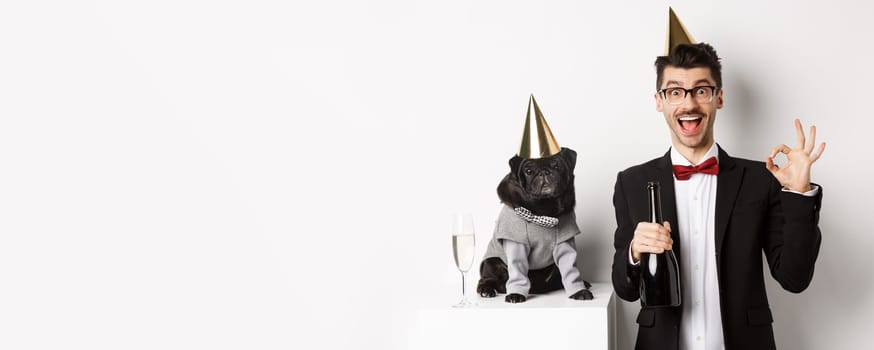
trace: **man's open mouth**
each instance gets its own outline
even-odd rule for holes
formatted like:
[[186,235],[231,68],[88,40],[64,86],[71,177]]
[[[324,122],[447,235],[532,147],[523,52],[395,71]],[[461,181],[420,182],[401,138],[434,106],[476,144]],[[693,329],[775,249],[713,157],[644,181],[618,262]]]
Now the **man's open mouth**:
[[703,116],[683,116],[678,118],[678,122],[681,129],[684,134],[693,134],[697,132],[700,125],[703,119]]

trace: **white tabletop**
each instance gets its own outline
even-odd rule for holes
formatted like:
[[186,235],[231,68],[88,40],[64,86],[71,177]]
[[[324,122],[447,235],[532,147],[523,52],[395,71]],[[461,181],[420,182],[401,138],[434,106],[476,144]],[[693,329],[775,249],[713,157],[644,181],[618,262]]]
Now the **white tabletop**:
[[513,304],[504,301],[505,293],[492,298],[471,297],[478,305],[470,308],[452,308],[452,302],[458,300],[450,295],[445,298],[434,298],[440,302],[428,305],[419,310],[412,324],[408,348],[425,350],[438,349],[500,349],[504,350],[541,348],[546,349],[611,349],[615,343],[615,308],[612,285],[608,283],[593,283],[591,290],[595,298],[591,300],[570,300],[563,290],[541,295],[531,295],[526,302]]

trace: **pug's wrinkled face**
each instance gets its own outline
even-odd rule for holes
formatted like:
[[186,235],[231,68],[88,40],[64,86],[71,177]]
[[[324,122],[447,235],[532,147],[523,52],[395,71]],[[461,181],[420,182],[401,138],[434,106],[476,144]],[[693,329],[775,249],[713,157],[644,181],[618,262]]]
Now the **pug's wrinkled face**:
[[523,187],[528,194],[536,198],[545,198],[557,196],[562,194],[568,186],[573,170],[572,166],[568,161],[561,153],[547,158],[537,159],[521,159],[517,175]]

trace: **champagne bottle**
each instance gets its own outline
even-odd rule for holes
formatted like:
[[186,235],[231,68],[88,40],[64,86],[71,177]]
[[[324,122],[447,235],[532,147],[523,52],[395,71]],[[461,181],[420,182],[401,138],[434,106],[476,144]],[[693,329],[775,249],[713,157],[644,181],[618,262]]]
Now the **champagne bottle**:
[[[672,250],[667,250],[662,253],[642,253],[640,264],[641,271],[640,278],[640,292],[641,302],[644,307],[675,307],[681,305],[680,271],[676,257]],[[647,186],[650,212],[650,222],[662,224],[660,196],[660,187],[658,182],[649,182]]]

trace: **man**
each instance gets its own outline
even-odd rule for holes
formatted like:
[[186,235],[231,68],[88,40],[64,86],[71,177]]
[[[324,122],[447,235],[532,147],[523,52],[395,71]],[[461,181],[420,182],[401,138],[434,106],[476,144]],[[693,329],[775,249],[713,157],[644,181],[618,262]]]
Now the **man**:
[[[810,183],[810,168],[824,150],[824,143],[813,153],[816,127],[811,127],[809,137],[805,137],[800,121],[796,120],[797,144],[791,148],[785,145],[775,147],[765,163],[731,157],[714,142],[715,113],[724,105],[719,58],[713,48],[704,43],[694,45],[682,25],[678,25],[688,42],[674,45],[670,32],[667,54],[656,59],[657,77],[656,109],[663,114],[671,133],[672,147],[664,156],[627,169],[618,174],[613,198],[617,223],[612,279],[617,296],[629,301],[640,299],[640,255],[673,249],[679,262],[682,285],[682,306],[676,307],[642,308],[637,318],[639,326],[636,349],[775,349],[771,315],[762,274],[762,251],[767,258],[771,273],[784,289],[796,293],[803,291],[811,282],[821,239],[818,225],[822,188]],[[660,181],[664,224],[649,223],[646,183],[650,181]],[[773,163],[778,153],[784,153],[789,160],[781,168]],[[675,17],[671,11],[672,29]]]

